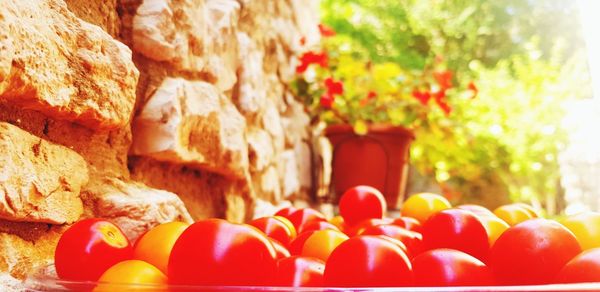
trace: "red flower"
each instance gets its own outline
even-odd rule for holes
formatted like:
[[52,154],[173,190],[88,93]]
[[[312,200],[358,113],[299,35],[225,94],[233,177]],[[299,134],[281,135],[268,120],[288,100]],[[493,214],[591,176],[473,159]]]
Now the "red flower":
[[323,37],[331,37],[336,35],[336,33],[332,28],[327,26],[323,24],[319,24],[318,26],[320,33]]
[[377,93],[373,91],[369,91],[369,92],[365,98],[361,99],[359,103],[361,107],[363,107],[367,105],[370,101],[376,97],[377,97]]
[[326,79],[325,80],[325,85],[327,88],[327,93],[332,96],[337,94],[338,95],[342,95],[344,90],[343,89],[343,83],[340,81],[336,81],[332,78],[330,77]]
[[372,99],[376,97],[377,97],[377,93],[373,91],[369,91],[368,96],[367,94],[367,99]]
[[434,93],[434,97],[435,99],[437,104],[440,108],[445,114],[447,116],[453,111],[452,107],[447,103],[446,98],[446,94],[445,90],[441,90]]
[[327,67],[328,65],[328,57],[326,52],[317,53],[310,51],[309,51],[300,56],[300,63],[296,68],[296,72],[298,73],[302,73],[306,71],[306,70],[310,64],[318,64],[322,67]]
[[329,94],[325,94],[321,96],[320,100],[320,104],[323,108],[327,109],[331,109],[334,101],[334,97],[331,95]]
[[433,75],[436,81],[442,89],[443,91],[452,87],[452,72],[448,70],[444,70],[442,71],[437,71],[433,73]]
[[473,93],[471,97],[471,98],[475,98],[478,94],[478,89],[476,85],[472,80],[468,85],[468,89]]
[[422,91],[415,89],[412,93],[413,97],[414,97],[420,102],[424,105],[427,105],[431,97],[431,93],[427,90],[426,91]]
[[300,45],[304,46],[306,43],[306,37],[304,36],[303,35],[300,39]]

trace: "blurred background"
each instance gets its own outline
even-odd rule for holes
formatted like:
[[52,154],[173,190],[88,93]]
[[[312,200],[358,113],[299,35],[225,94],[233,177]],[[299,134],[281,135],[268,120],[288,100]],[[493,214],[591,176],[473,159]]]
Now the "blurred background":
[[519,0],[495,1],[473,0],[449,1],[383,0],[323,0],[321,4],[322,22],[337,32],[332,39],[339,51],[376,64],[393,63],[405,70],[422,71],[432,63],[452,72],[452,81],[477,93],[469,98],[454,98],[451,116],[437,121],[436,126],[416,131],[417,138],[411,148],[411,169],[407,192],[439,191],[455,203],[469,202],[481,204],[491,208],[510,201],[523,201],[544,209],[551,215],[600,209],[600,74],[598,37],[594,32],[600,25],[597,14],[599,6],[595,1],[543,0],[533,1]]

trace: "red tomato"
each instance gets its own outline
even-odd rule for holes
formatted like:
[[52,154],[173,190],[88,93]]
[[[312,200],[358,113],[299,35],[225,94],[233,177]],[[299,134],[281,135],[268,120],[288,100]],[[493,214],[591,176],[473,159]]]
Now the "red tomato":
[[387,208],[385,200],[381,192],[374,188],[369,186],[356,186],[347,190],[342,196],[339,202],[339,211],[345,222],[350,225],[354,225],[364,220],[373,218],[382,219]]
[[274,249],[276,253],[276,258],[277,260],[291,256],[290,255],[290,253],[286,247],[284,246],[278,241],[274,239],[270,239],[271,244],[272,244]]
[[327,221],[323,214],[311,208],[302,208],[292,213],[288,218],[292,223],[296,229],[298,234],[302,233],[305,225],[314,221]]
[[349,239],[338,246],[331,254],[326,264],[324,276],[325,286],[334,287],[392,287],[411,286],[413,283],[413,278],[411,264],[406,255],[400,247],[388,240],[380,238],[376,236],[360,235]]
[[595,282],[600,282],[600,248],[595,248],[584,251],[569,261],[559,273],[557,277],[557,283],[572,283]]
[[381,224],[383,225],[372,226],[367,228],[362,231],[361,235],[383,235],[399,240],[406,246],[408,253],[406,254],[410,257],[417,255],[423,250],[422,243],[423,238],[421,234],[403,228],[395,225],[389,224]]
[[303,232],[311,231],[326,230],[326,229],[331,230],[340,231],[340,229],[335,225],[327,221],[314,221],[305,225],[302,231]]
[[490,269],[484,263],[472,256],[461,251],[450,249],[435,249],[423,253],[419,255],[412,260],[413,270],[416,285],[433,287],[442,286],[482,286],[493,285],[493,277]]
[[302,233],[299,235],[291,242],[288,250],[290,251],[291,255],[301,255],[304,245],[306,241],[315,231],[309,231]]
[[323,276],[325,265],[321,260],[315,258],[298,256],[293,256],[287,258],[281,259],[276,263],[278,264],[274,279],[273,286],[288,287],[323,287]]
[[366,219],[357,224],[351,228],[346,229],[346,233],[348,236],[352,236],[357,235],[362,233],[364,229],[374,226],[385,224],[389,224],[392,220],[382,219],[373,218],[369,219]]
[[286,207],[281,209],[274,214],[274,216],[281,216],[289,219],[289,216],[294,212],[298,210],[297,208],[290,206],[291,207]]
[[490,252],[490,265],[498,281],[502,284],[514,285],[543,284],[550,283],[567,262],[580,253],[581,249],[574,235],[562,225],[554,221],[543,219],[531,219],[518,224],[507,229],[496,241]]
[[390,223],[396,225],[411,231],[418,232],[420,233],[422,230],[422,225],[417,219],[410,217],[400,217],[395,219]]
[[55,252],[55,265],[58,276],[62,279],[85,281],[96,281],[110,267],[122,261],[131,259],[133,255],[133,249],[129,241],[118,227],[112,223],[101,219],[85,219],[76,223],[64,232],[58,242]]
[[[296,237],[296,231],[287,218],[276,216],[271,217],[266,217],[258,218],[250,222],[249,224],[257,228],[265,233],[269,237],[275,239],[285,246],[288,246],[291,241]],[[284,220],[288,222],[282,221]]]
[[221,286],[236,285],[253,285],[258,286],[267,284],[271,279],[276,268],[276,252],[269,240],[263,233],[254,227],[244,224],[234,224],[221,219],[208,219],[191,224],[181,235],[174,245],[169,261],[168,274],[170,283],[190,285],[217,285]]
[[428,220],[424,223],[422,232],[423,238],[423,242],[425,249],[449,248],[459,250],[469,254],[481,260],[485,261],[489,251],[489,244],[487,231],[476,215],[469,211],[458,209],[446,209],[430,216]]

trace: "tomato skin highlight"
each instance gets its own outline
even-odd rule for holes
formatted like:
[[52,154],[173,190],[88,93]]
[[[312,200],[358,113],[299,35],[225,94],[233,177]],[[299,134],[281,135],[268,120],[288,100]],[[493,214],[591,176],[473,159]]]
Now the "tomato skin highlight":
[[295,228],[288,219],[284,217],[276,216],[272,216],[270,217],[265,217],[259,218],[252,220],[249,224],[264,232],[267,236],[276,240],[284,246],[287,247],[292,240],[296,237],[296,232]]
[[339,203],[339,211],[345,222],[349,225],[354,225],[364,220],[373,218],[378,219],[382,219],[387,209],[385,199],[379,190],[369,186],[359,185],[361,186],[356,186],[349,189],[341,196]]
[[273,286],[288,287],[323,287],[323,276],[325,265],[323,261],[315,258],[299,256],[290,257],[278,260],[277,265],[277,270],[273,282]]
[[58,242],[55,252],[55,267],[59,278],[67,280],[84,281],[97,281],[100,276],[109,268],[115,264],[122,261],[131,259],[133,254],[133,249],[128,239],[118,227],[112,223],[103,219],[93,218],[82,220],[76,223],[64,232]]
[[423,253],[416,257],[412,261],[415,285],[429,287],[456,286],[489,286],[494,284],[492,272],[484,263],[472,256],[461,251],[450,249],[434,249]]
[[423,238],[423,244],[426,250],[441,248],[447,248],[459,250],[471,255],[483,261],[487,259],[489,248],[489,243],[488,234],[484,226],[476,215],[472,212],[460,209],[445,209],[433,215],[424,223],[422,232]]
[[276,251],[268,238],[259,230],[252,226],[244,224],[234,224],[221,219],[207,219],[192,224],[183,232],[173,247],[169,261],[168,273],[169,281],[173,284],[217,286],[232,286],[245,285],[260,286],[267,285],[271,280],[276,268]]
[[388,240],[377,237],[379,236],[360,235],[349,239],[338,246],[331,254],[326,264],[324,276],[325,286],[330,287],[400,287],[413,285],[412,266],[406,255],[399,246]]
[[547,284],[552,282],[560,270],[574,257],[582,251],[574,235],[567,229],[557,222],[545,219],[531,219],[518,224],[507,229],[496,241],[490,252],[490,259],[489,264],[499,284],[508,285],[526,285]]
[[584,251],[568,262],[558,274],[556,283],[575,283],[596,282],[600,282],[600,248],[595,248]]

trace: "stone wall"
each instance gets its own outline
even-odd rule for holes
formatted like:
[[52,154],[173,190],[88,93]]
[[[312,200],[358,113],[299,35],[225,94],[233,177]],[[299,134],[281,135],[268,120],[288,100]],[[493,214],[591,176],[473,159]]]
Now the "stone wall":
[[124,228],[131,239],[160,222],[177,220],[188,221],[210,217],[221,217],[236,221],[249,220],[257,201],[275,203],[291,198],[306,197],[311,189],[311,133],[304,107],[289,92],[288,85],[294,76],[297,54],[319,40],[317,2],[310,0],[65,0],[0,0],[0,167],[0,262],[1,282],[11,277],[22,279],[36,267],[51,261],[55,244],[64,228],[80,218],[95,216],[109,218]]

